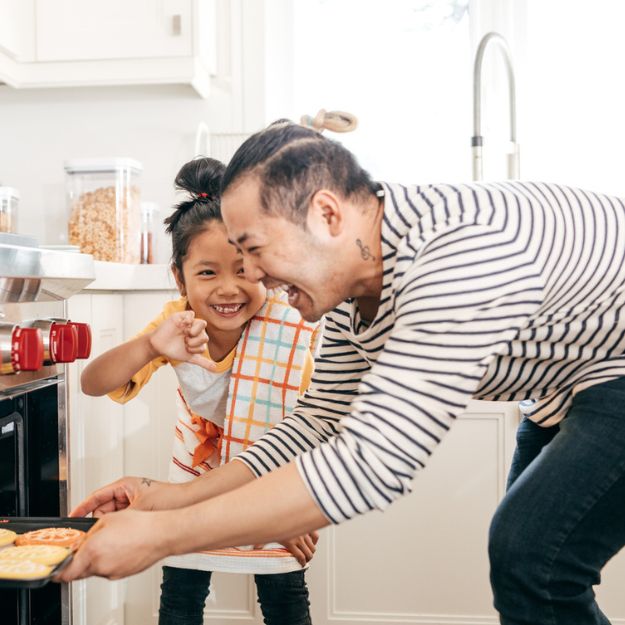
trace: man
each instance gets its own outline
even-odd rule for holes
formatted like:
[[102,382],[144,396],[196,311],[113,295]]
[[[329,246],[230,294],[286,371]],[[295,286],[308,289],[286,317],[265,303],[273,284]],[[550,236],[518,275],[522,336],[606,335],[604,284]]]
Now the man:
[[505,625],[588,624],[608,623],[595,603],[592,589],[603,566],[625,543],[625,415],[621,407],[625,396],[625,236],[625,205],[617,199],[555,185],[514,183],[409,187],[373,183],[347,150],[313,131],[283,122],[251,137],[234,156],[223,179],[222,211],[231,241],[242,252],[247,278],[288,289],[290,301],[308,321],[326,315],[324,337],[311,386],[292,414],[230,464],[182,487],[125,478],[96,492],[74,512],[101,514],[133,504],[133,509],[104,517],[61,578],[67,580],[94,573],[115,578],[137,572],[168,554],[285,539],[389,505],[410,490],[411,481],[471,399],[520,400],[524,414],[508,492],[495,515],[490,534],[491,578],[497,608]]

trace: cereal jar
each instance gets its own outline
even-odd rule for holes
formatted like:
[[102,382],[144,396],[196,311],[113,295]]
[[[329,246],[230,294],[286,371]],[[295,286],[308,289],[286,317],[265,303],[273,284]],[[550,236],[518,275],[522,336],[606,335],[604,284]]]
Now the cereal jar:
[[0,186],[0,232],[7,232],[12,233],[16,232],[17,220],[17,210],[20,196],[17,190],[13,188],[4,186]]
[[68,244],[79,246],[82,253],[92,254],[96,260],[126,263],[138,263],[140,259],[141,209],[139,182],[142,166],[138,161],[126,158],[114,158],[110,159],[87,159],[73,160],[65,162],[67,201],[69,213],[68,224]]

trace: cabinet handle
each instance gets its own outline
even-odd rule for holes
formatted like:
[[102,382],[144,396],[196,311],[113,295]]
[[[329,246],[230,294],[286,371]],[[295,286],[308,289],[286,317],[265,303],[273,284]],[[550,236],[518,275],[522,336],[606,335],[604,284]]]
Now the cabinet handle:
[[181,14],[177,14],[172,16],[172,35],[175,36],[180,36],[181,34]]

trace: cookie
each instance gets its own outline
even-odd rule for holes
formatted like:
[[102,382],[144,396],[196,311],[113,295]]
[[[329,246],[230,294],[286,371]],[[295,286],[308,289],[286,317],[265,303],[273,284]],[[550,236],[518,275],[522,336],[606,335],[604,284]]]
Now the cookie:
[[48,576],[52,571],[52,567],[29,560],[15,560],[5,559],[0,561],[0,579],[5,579],[28,580],[39,579]]
[[15,546],[32,545],[53,545],[65,547],[71,547],[81,541],[86,532],[71,528],[53,528],[44,528],[18,535],[15,541]]
[[64,560],[70,553],[69,548],[52,545],[27,545],[23,546],[11,547],[4,550],[0,551],[0,561],[10,560],[17,561],[21,561],[28,560],[50,566],[55,566]]
[[17,534],[10,530],[4,529],[0,529],[0,547],[2,547],[11,544],[15,541]]

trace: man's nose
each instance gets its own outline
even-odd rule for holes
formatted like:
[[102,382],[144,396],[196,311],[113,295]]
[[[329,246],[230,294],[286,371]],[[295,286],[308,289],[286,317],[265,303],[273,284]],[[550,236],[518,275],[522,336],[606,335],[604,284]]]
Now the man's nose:
[[244,274],[246,279],[251,282],[255,283],[261,281],[266,274],[255,263],[248,259],[244,259],[243,264]]

